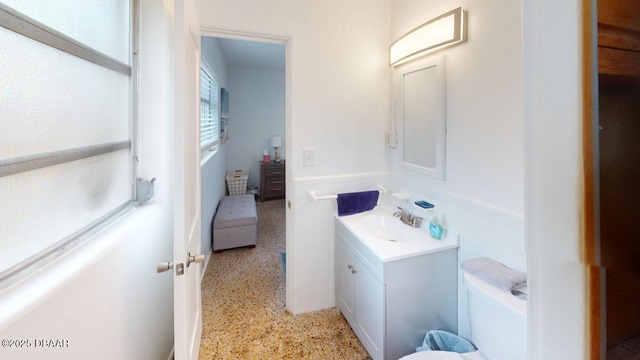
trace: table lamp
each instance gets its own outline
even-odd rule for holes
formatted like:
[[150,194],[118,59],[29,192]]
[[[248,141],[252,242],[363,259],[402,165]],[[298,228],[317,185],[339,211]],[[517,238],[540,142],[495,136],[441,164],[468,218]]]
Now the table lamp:
[[274,162],[277,163],[281,162],[280,155],[279,157],[278,151],[278,147],[282,147],[282,137],[280,136],[272,136],[270,140],[270,145],[275,148],[274,158]]

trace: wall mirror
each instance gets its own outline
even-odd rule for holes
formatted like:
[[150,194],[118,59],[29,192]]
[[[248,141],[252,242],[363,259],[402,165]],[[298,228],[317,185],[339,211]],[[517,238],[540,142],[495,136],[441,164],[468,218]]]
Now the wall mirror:
[[403,167],[423,174],[445,180],[446,154],[446,95],[445,56],[435,58],[413,63],[397,68],[400,90],[400,99],[396,102],[399,106],[399,114],[402,121],[402,135]]

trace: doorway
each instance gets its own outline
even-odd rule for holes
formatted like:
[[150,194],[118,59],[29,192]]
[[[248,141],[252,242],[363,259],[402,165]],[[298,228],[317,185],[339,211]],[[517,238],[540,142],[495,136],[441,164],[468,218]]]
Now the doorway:
[[640,197],[640,147],[638,143],[640,136],[640,102],[640,84],[611,82],[600,76],[599,93],[600,159],[600,220],[601,224],[600,239],[601,265],[605,270],[606,347],[608,360],[629,358],[621,354],[640,356],[640,277],[640,266],[638,262],[640,255],[640,229],[635,225],[640,217],[640,208],[635,203]]
[[[288,71],[286,58],[288,52],[287,39],[232,33],[226,31],[202,30],[202,63],[211,68],[218,79],[219,87],[226,94],[228,107],[226,114],[221,113],[220,126],[220,141],[217,153],[211,164],[203,165],[202,176],[203,202],[203,228],[206,221],[208,228],[202,240],[211,248],[212,220],[215,208],[221,197],[227,194],[225,175],[228,171],[248,170],[249,174],[247,182],[248,192],[255,194],[259,204],[265,201],[279,204],[279,211],[285,213],[286,233],[289,233],[290,215],[285,206],[284,198],[288,198],[286,184],[291,178],[290,165],[286,160],[289,154],[288,137],[290,127],[289,92]],[[286,296],[290,296],[290,275],[286,279]],[[203,197],[208,188],[215,192],[208,200]],[[272,182],[278,182],[277,186],[265,186],[265,177]],[[275,164],[276,150],[280,161]],[[269,162],[265,164],[265,153],[268,154]],[[265,170],[273,167],[279,168],[270,172]],[[285,234],[286,248],[290,246]],[[287,297],[287,304],[291,303]]]
[[592,283],[592,326],[592,332],[599,330],[599,336],[591,336],[599,342],[600,350],[592,352],[592,358],[614,360],[640,357],[640,292],[640,244],[639,240],[640,230],[635,224],[640,217],[640,209],[635,202],[640,200],[640,147],[637,142],[640,138],[640,40],[640,5],[637,1],[597,0],[597,87],[593,93],[598,95],[593,100],[597,104],[596,141],[594,160],[598,164],[594,178],[599,187],[595,197],[596,228],[594,246],[598,259],[594,260],[600,267],[599,284]]

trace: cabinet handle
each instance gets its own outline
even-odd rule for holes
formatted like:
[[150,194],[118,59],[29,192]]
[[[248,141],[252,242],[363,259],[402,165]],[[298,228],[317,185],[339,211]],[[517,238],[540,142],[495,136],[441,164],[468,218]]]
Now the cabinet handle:
[[352,268],[353,270],[353,266],[349,264],[347,267],[347,268],[351,270]]
[[280,171],[273,171],[272,174],[274,175],[278,175],[283,173]]
[[275,188],[271,190],[275,192],[276,191],[282,191],[282,188]]
[[281,181],[272,181],[272,184],[280,184],[283,182]]
[[358,271],[354,268],[352,269],[351,270],[352,274],[356,274],[357,272]]

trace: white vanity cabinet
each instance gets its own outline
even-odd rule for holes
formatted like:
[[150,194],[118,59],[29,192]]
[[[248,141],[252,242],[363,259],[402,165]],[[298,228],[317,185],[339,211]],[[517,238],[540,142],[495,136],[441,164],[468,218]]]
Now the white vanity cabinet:
[[336,219],[336,305],[374,360],[394,360],[414,352],[416,347],[421,345],[425,334],[428,330],[441,329],[457,333],[457,247],[385,262],[372,251],[340,221]]
[[385,312],[384,303],[384,285],[373,274],[369,266],[365,265],[366,261],[356,254],[351,246],[338,237],[336,244],[336,253],[337,265],[336,272],[337,282],[336,300],[339,304],[338,307],[355,331],[369,353],[375,360],[384,358],[383,354],[384,332],[384,316]]

